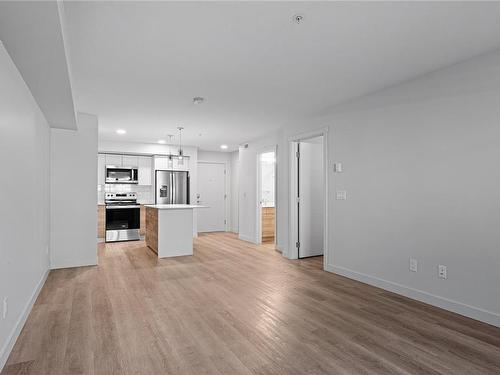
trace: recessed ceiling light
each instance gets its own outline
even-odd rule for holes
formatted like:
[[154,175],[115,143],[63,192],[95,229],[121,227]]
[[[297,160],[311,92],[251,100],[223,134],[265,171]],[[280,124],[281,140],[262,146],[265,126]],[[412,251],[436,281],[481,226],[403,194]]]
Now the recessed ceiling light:
[[126,134],[126,130],[122,129],[117,129],[116,132],[118,134]]
[[161,144],[165,144],[166,142],[167,141],[160,139],[162,140],[158,140],[158,143]]
[[224,149],[228,149],[228,145],[224,144],[223,144],[219,146],[221,147],[219,148]]
[[194,97],[193,100],[193,104],[201,104],[203,103],[205,99],[202,97]]

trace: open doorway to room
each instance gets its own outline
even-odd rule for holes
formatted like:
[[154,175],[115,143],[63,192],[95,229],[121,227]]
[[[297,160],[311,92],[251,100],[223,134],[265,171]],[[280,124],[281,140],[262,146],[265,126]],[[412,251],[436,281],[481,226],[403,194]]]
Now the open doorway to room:
[[326,244],[325,228],[326,224],[326,206],[325,161],[326,157],[324,135],[322,134],[305,138],[294,140],[292,144],[293,155],[291,187],[292,195],[292,208],[291,213],[293,242],[295,246],[297,259],[324,255]]
[[265,150],[258,154],[258,196],[257,229],[257,243],[267,244],[274,247],[276,243],[276,147]]

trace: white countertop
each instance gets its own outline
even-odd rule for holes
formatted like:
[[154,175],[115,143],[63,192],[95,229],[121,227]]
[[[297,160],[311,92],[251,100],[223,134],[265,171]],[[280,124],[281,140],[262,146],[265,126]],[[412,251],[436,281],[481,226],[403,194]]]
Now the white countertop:
[[159,204],[155,205],[145,205],[145,207],[153,208],[161,210],[174,210],[185,209],[204,208],[208,208],[208,206],[197,205],[183,204]]

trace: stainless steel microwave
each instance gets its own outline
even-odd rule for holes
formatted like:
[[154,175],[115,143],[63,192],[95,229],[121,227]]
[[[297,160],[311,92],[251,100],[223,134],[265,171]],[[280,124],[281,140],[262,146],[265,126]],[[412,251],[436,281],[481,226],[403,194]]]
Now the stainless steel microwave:
[[138,184],[138,169],[135,167],[122,167],[111,165],[106,165],[106,170],[105,183],[110,184]]

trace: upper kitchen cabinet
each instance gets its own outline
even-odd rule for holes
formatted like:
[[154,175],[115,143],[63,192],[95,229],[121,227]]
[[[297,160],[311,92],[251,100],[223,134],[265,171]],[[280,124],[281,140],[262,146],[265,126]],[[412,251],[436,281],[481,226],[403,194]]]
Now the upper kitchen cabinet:
[[98,172],[97,179],[97,184],[100,185],[104,185],[105,183],[105,175],[106,155],[104,154],[98,154],[98,163],[97,174]]
[[122,155],[110,154],[106,154],[105,157],[106,165],[111,165],[121,167],[122,165]]
[[159,156],[155,155],[154,158],[154,170],[164,170],[168,169],[168,158],[163,156]]
[[122,157],[122,162],[121,166],[124,167],[138,167],[139,165],[139,158],[138,156],[124,155]]
[[141,185],[152,185],[152,157],[144,156],[139,156],[138,159],[138,184]]
[[179,160],[175,157],[172,158],[172,163],[170,164],[168,160],[168,157],[164,156],[155,156],[154,159],[154,170],[172,170],[189,171],[189,157],[184,157],[182,166],[179,164]]

